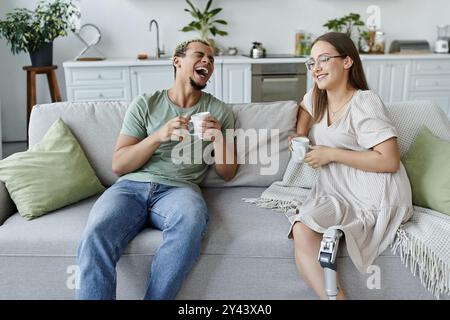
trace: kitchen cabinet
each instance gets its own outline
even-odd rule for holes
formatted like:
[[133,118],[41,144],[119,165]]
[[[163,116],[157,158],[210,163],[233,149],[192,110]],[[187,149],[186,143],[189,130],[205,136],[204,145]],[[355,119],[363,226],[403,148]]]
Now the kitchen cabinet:
[[65,74],[67,98],[68,101],[81,101],[104,100],[131,100],[131,88],[129,75],[129,71],[127,67],[98,67],[96,68],[86,67],[80,68],[65,68]]
[[[160,65],[156,66],[130,67],[131,75],[131,86],[132,98],[145,93],[150,94],[156,91],[170,88],[174,82],[174,70],[172,65]],[[221,65],[217,66],[215,66],[215,70],[204,91],[216,96],[220,100],[222,95],[221,80]]]
[[[129,101],[138,95],[145,93],[149,94],[155,91],[170,88],[174,81],[174,73],[173,66],[168,63],[162,63],[155,65],[146,65],[116,66],[91,64],[80,68],[76,62],[68,62],[63,64],[65,69],[67,101],[118,100]],[[251,92],[251,63],[243,64],[237,63],[228,65],[221,62],[215,64],[215,69],[204,91],[209,93],[226,102],[241,103],[250,102]],[[223,67],[226,73],[223,76]]]
[[367,81],[370,89],[377,93],[385,103],[393,102],[406,101],[408,94],[408,85],[409,81],[411,64],[409,60],[398,60],[394,61],[390,60],[377,60],[375,61],[363,61],[363,66]]
[[446,55],[402,57],[391,57],[370,59],[370,57],[362,57],[363,66],[370,89],[377,93],[385,102],[394,102],[410,100],[427,100],[436,103],[447,115],[450,119],[450,56]]
[[450,119],[450,60],[444,60],[436,61],[428,59],[413,61],[412,64],[412,74],[409,86],[410,98],[412,100],[429,100],[434,102],[441,107],[441,108],[448,116]]
[[221,100],[223,99],[223,93],[222,72],[222,64],[215,64],[215,68],[214,72],[209,80],[207,84],[207,87],[203,90],[206,92],[211,94],[217,98]]
[[225,102],[230,103],[251,103],[251,83],[252,77],[251,64],[222,64],[222,84],[223,94],[222,98]]
[[131,75],[131,86],[132,98],[142,94],[150,94],[156,91],[169,88],[173,85],[174,79],[173,67],[170,65],[160,65],[156,66],[130,67]]

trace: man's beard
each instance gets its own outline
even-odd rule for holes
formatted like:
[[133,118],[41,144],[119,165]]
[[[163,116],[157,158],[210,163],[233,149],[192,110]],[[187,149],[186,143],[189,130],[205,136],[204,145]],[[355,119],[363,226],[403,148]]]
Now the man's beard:
[[190,79],[190,83],[192,87],[196,90],[200,91],[202,90],[206,87],[206,83],[205,85],[201,85],[194,81],[192,77],[188,78]]

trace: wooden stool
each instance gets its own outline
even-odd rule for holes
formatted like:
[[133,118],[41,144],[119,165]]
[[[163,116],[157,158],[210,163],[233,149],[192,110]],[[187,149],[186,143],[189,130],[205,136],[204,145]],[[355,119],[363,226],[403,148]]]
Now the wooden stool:
[[47,76],[48,84],[51,96],[52,102],[61,102],[61,96],[57,80],[55,71],[57,68],[56,64],[51,66],[41,67],[26,66],[22,68],[27,71],[27,130],[32,109],[36,104],[36,74],[46,74]]

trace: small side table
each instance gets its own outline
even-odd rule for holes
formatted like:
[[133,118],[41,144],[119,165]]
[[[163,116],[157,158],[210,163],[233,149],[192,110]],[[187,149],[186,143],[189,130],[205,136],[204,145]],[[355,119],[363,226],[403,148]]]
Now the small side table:
[[49,88],[51,96],[52,102],[61,102],[61,96],[59,88],[55,71],[57,68],[56,64],[51,66],[41,67],[24,66],[22,70],[26,70],[27,74],[27,130],[28,127],[30,116],[32,109],[36,104],[36,74],[46,74]]

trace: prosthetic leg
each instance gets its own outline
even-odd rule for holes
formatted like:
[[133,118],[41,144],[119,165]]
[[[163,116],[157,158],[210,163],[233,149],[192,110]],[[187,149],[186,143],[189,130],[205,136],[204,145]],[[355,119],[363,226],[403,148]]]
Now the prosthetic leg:
[[336,273],[337,267],[336,258],[339,245],[339,240],[343,234],[341,230],[328,228],[323,235],[323,238],[321,242],[318,259],[320,264],[324,269],[325,292],[330,300],[335,300],[338,293],[338,290],[336,280]]

